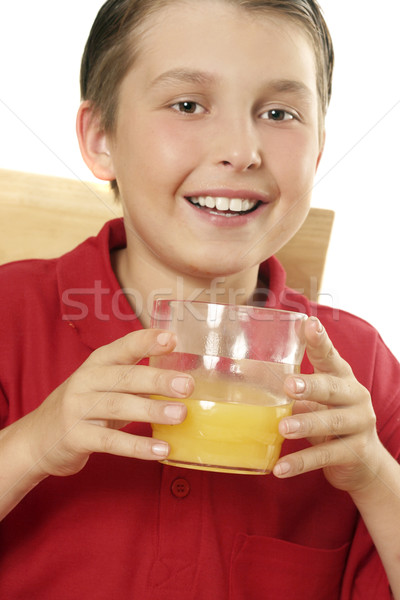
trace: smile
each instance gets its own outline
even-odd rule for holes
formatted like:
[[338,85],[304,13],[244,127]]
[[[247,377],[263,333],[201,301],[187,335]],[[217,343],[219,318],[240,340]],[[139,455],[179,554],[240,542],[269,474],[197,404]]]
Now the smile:
[[261,201],[238,198],[217,197],[209,196],[199,196],[195,197],[187,197],[187,200],[192,204],[199,207],[208,209],[216,214],[222,214],[229,217],[251,212],[257,208],[261,203]]

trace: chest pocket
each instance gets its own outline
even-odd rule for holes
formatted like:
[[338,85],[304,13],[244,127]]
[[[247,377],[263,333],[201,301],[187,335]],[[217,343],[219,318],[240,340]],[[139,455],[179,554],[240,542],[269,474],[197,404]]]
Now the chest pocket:
[[236,540],[231,560],[229,600],[338,600],[340,596],[341,581],[349,548],[349,543],[335,550],[327,550],[302,546],[278,539],[240,534]]

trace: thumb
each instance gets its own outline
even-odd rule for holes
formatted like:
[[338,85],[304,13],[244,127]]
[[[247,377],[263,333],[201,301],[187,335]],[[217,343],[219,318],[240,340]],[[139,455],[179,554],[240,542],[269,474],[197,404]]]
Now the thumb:
[[309,317],[305,324],[306,350],[307,355],[316,373],[330,373],[339,376],[348,374],[350,368],[346,362],[339,355],[322,324],[317,317]]

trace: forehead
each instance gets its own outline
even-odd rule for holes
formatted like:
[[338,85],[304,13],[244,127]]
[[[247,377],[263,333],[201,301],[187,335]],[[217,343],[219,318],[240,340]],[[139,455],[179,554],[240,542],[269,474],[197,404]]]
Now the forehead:
[[316,85],[316,63],[314,50],[308,33],[290,18],[272,11],[250,11],[224,0],[205,0],[199,1],[177,0],[161,8],[145,20],[139,36],[135,35],[136,57],[133,69],[150,80],[157,80],[164,72],[184,70],[203,71],[220,78],[228,77],[240,67],[249,78],[260,77],[260,73],[274,79],[293,79],[305,82],[314,92]]

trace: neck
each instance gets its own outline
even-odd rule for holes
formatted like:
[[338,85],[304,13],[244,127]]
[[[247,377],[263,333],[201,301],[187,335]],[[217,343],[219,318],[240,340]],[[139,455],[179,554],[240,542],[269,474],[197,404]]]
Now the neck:
[[257,265],[246,271],[226,276],[197,277],[185,274],[179,274],[165,267],[160,271],[159,265],[152,264],[148,259],[142,259],[136,252],[134,261],[127,248],[112,253],[112,265],[122,289],[126,291],[127,298],[145,328],[150,326],[151,311],[154,300],[162,298],[182,300],[232,304],[252,304],[255,299],[259,266]]

